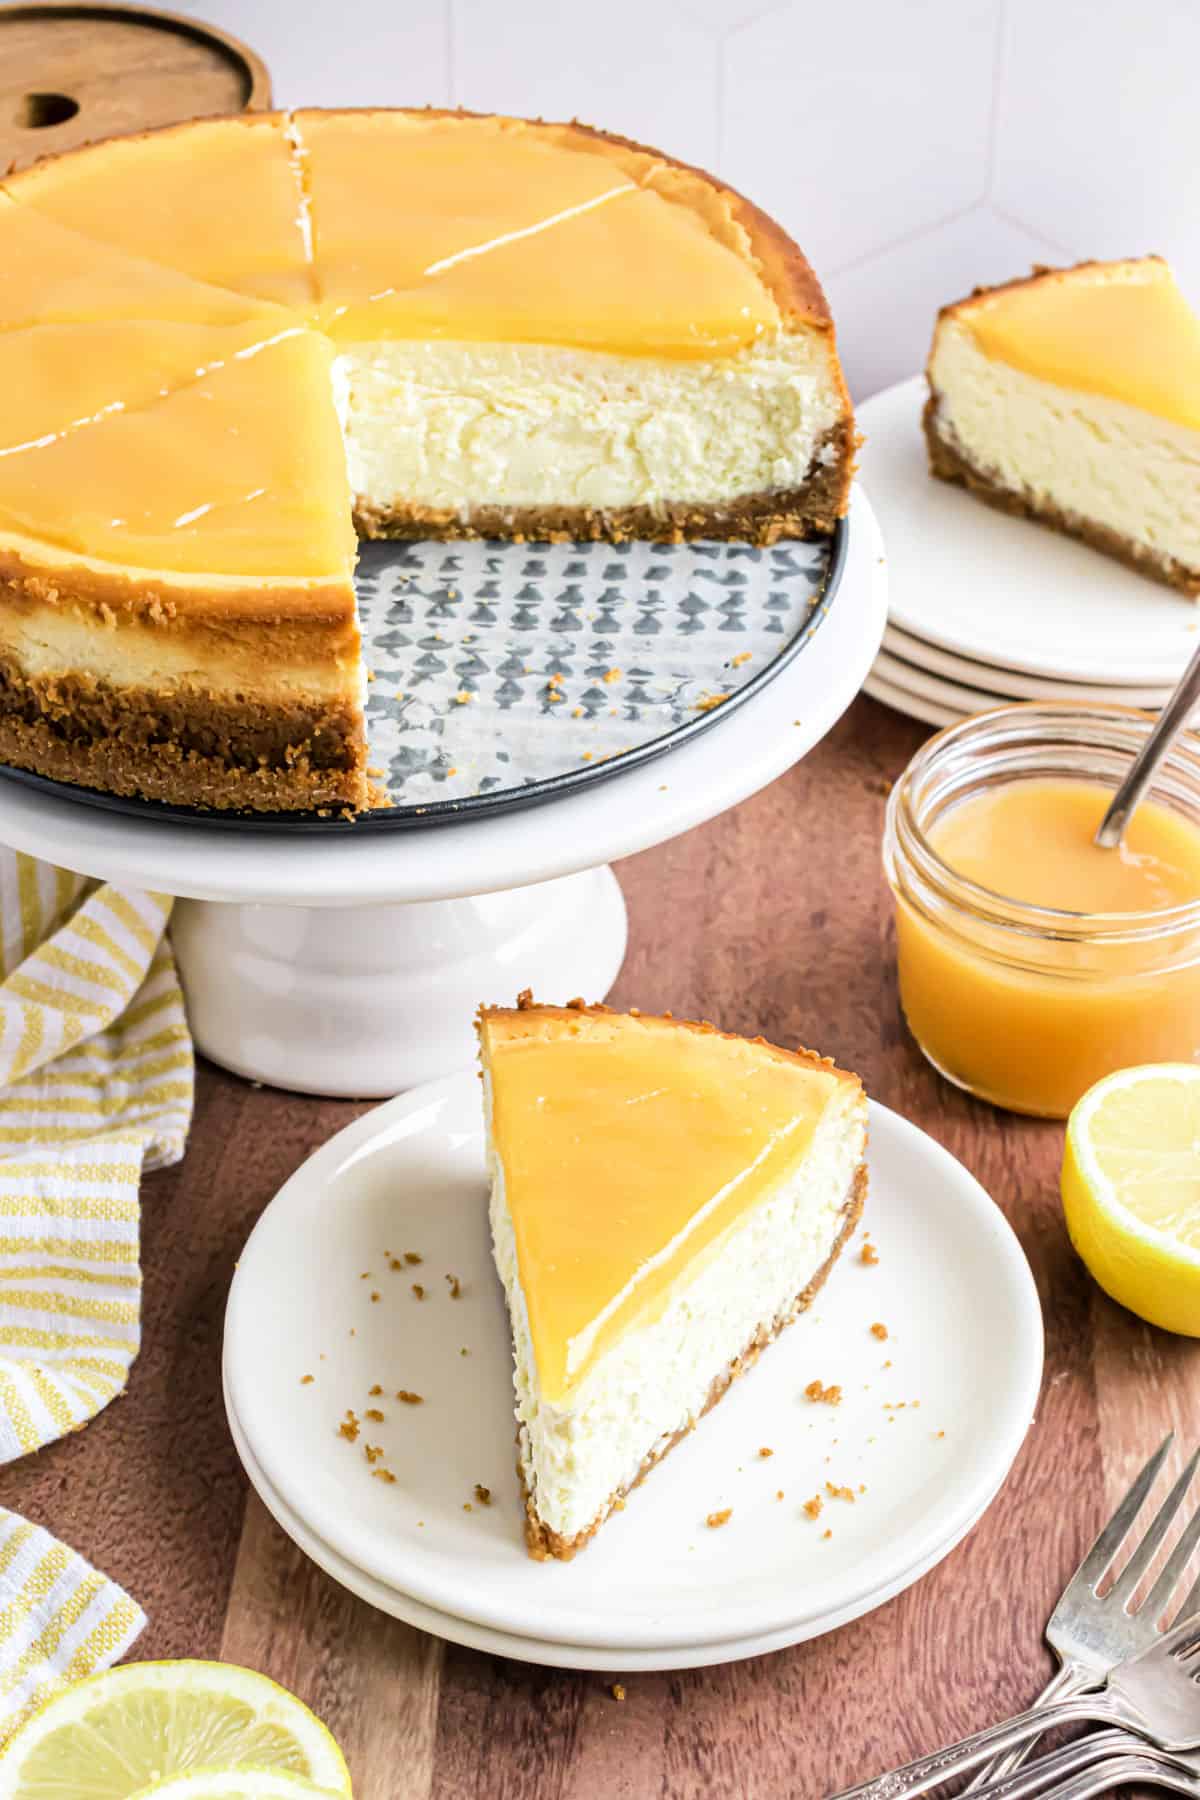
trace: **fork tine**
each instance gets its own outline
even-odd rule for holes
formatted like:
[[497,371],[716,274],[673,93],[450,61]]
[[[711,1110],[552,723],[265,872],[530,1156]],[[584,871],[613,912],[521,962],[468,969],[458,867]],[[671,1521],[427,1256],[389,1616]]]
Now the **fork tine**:
[[1115,1558],[1154,1482],[1173,1441],[1173,1432],[1169,1434],[1141,1471],[1080,1566],[1074,1579],[1084,1581],[1094,1591]]
[[1180,1622],[1184,1622],[1200,1614],[1200,1578],[1198,1578],[1184,1600],[1178,1611],[1177,1618]]
[[[1200,1539],[1200,1505],[1192,1515],[1167,1561],[1146,1598],[1142,1610],[1148,1610],[1152,1617],[1164,1615]],[[1182,1622],[1200,1610],[1200,1580],[1197,1581],[1175,1615],[1177,1622]]]
[[1177,1659],[1188,1659],[1200,1646],[1200,1618],[1189,1617],[1160,1636],[1155,1644],[1142,1655],[1156,1655],[1166,1654]]
[[1114,1584],[1108,1597],[1126,1606],[1145,1572],[1149,1567],[1186,1495],[1200,1461],[1200,1451],[1196,1451],[1148,1526],[1118,1579]]

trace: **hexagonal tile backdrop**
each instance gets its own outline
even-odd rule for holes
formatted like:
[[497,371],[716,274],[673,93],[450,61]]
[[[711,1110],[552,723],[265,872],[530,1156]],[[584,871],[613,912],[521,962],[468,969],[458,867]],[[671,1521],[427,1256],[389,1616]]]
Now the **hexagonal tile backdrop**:
[[324,0],[174,0],[177,7],[231,29],[259,50],[272,70],[280,103],[430,103],[587,118],[714,169],[777,216],[809,253],[831,297],[851,386],[859,398],[920,368],[937,305],[979,283],[1018,274],[1032,263],[1158,250],[1170,257],[1193,300],[1200,304],[1200,116],[1193,74],[1200,60],[1200,4],[1188,0],[837,0],[447,0]]

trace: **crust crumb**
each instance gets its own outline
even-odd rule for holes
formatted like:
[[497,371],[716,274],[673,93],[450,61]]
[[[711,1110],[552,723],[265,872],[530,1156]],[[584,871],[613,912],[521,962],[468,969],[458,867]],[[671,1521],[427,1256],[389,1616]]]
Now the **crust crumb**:
[[808,1517],[814,1520],[819,1517],[823,1507],[823,1501],[820,1494],[816,1494],[803,1504],[802,1509]]
[[359,1434],[360,1424],[358,1419],[351,1409],[347,1409],[345,1417],[338,1427],[338,1434],[351,1443],[355,1442]]
[[316,1379],[311,1373],[303,1375],[300,1379],[300,1385],[307,1385],[312,1383]]
[[624,1702],[627,1697],[627,1691],[624,1685],[618,1682],[611,1683],[611,1692],[613,1700],[619,1703]]
[[764,1459],[772,1457],[774,1453],[773,1448],[766,1446],[761,1446],[757,1453],[759,1458]]
[[845,1485],[837,1485],[827,1480],[825,1484],[826,1492],[830,1497],[853,1503],[855,1502],[856,1497],[852,1488]]
[[482,1484],[476,1483],[473,1490],[475,1499],[481,1506],[490,1506],[492,1502],[492,1496],[489,1488]]
[[396,1399],[407,1405],[418,1405],[423,1404],[423,1398],[420,1394],[407,1390],[398,1390],[396,1393]]
[[876,1266],[879,1262],[879,1256],[876,1247],[868,1241],[863,1244],[860,1253],[860,1262],[868,1266]]
[[875,1322],[870,1327],[871,1334],[877,1339],[881,1341],[886,1341],[890,1335],[887,1326],[880,1322]]
[[366,1419],[372,1422],[384,1422],[385,1416],[381,1410],[377,1408],[367,1409],[364,1415]]
[[414,1283],[411,1290],[414,1297],[419,1301],[424,1299],[425,1295],[425,1288],[419,1284]]
[[396,1483],[396,1477],[393,1472],[385,1467],[373,1468],[371,1472],[373,1478],[392,1484]]
[[841,1385],[835,1384],[824,1386],[820,1380],[815,1379],[807,1385],[804,1391],[809,1401],[834,1406],[840,1404],[842,1397]]
[[732,1507],[728,1507],[708,1514],[705,1521],[708,1528],[717,1529],[727,1524],[732,1515]]

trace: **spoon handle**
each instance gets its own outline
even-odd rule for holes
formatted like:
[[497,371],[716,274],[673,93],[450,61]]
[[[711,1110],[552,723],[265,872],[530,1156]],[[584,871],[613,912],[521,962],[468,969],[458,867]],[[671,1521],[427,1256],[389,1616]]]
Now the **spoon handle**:
[[1110,849],[1119,847],[1130,817],[1150,784],[1159,765],[1178,733],[1186,724],[1200,697],[1200,644],[1187,668],[1111,802],[1095,835],[1095,843],[1102,848]]

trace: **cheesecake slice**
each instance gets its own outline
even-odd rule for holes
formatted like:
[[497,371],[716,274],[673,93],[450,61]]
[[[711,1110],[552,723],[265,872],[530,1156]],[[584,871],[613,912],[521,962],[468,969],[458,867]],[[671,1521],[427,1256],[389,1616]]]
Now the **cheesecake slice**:
[[1166,262],[1152,257],[1038,270],[1025,279],[977,292],[939,312],[927,369],[929,392],[924,419],[931,471],[1001,510],[1027,517],[1066,533],[1189,595],[1200,595],[1200,319],[1184,299]]
[[359,632],[353,583],[355,547],[340,432],[332,397],[329,340],[296,324],[264,339],[261,326],[115,325],[105,321],[0,333],[0,361],[12,441],[0,449],[0,760],[90,787],[207,807],[360,809],[367,799]]
[[527,1546],[533,1558],[572,1558],[631,1490],[813,1297],[858,1221],[865,1194],[866,1099],[859,1079],[815,1055],[721,1033],[712,1026],[586,1006],[537,1006],[524,994],[514,1010],[484,1007],[478,1016],[492,1186],[490,1214],[496,1266],[505,1291],[513,1336],[519,1473],[524,1496]]
[[535,538],[743,538],[763,543],[830,532],[846,509],[856,436],[825,298],[802,252],[756,208],[711,177],[643,147],[579,126],[453,112],[300,112],[292,120],[310,214],[319,323],[338,343],[348,455],[359,528],[371,536],[513,536]]

